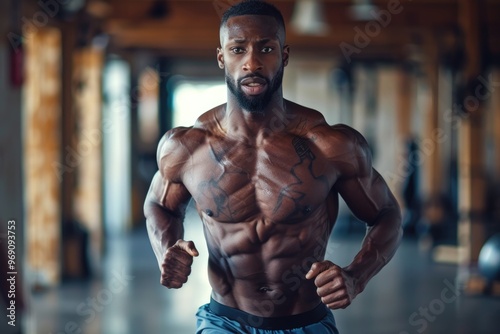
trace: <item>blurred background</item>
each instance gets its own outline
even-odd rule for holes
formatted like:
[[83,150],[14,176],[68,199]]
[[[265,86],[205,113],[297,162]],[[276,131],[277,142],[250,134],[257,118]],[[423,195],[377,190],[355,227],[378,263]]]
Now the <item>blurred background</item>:
[[[215,64],[220,15],[237,0],[189,1],[157,0],[0,0],[0,228],[2,308],[6,314],[0,320],[0,333],[194,334],[196,309],[210,298],[206,274],[207,256],[200,222],[191,203],[185,221],[187,238],[194,240],[202,254],[195,261],[189,282],[180,290],[167,290],[159,285],[159,271],[146,235],[142,204],[156,168],[156,146],[161,135],[174,126],[191,125],[202,112],[226,101],[224,74]],[[283,0],[272,1],[283,13],[292,54],[283,81],[285,98],[321,111],[329,123],[346,123],[361,132],[371,145],[375,167],[387,181],[403,208],[405,236],[400,251],[347,309],[334,312],[342,333],[366,334],[461,333],[498,333],[500,308],[500,42],[500,0]],[[328,248],[327,258],[341,265],[348,265],[359,248],[365,229],[343,205]]]

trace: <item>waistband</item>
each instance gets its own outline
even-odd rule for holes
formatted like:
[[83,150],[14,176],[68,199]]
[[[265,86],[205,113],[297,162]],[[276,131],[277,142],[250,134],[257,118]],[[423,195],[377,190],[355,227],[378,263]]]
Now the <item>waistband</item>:
[[215,314],[219,316],[224,316],[241,324],[260,329],[276,330],[285,329],[290,329],[302,327],[316,323],[322,320],[327,315],[328,309],[322,302],[318,306],[311,310],[306,312],[290,316],[272,317],[260,317],[219,303],[212,298],[210,299],[209,309]]

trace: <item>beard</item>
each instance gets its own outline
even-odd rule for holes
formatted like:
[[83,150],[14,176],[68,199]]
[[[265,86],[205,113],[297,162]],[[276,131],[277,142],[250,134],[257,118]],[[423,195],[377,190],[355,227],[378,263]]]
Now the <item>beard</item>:
[[[251,113],[263,113],[265,109],[270,102],[274,94],[281,86],[284,72],[284,65],[281,66],[275,76],[270,80],[257,73],[248,75],[238,80],[238,82],[227,73],[225,77],[227,85],[232,94],[235,95],[239,105],[245,110]],[[245,94],[241,88],[241,80],[242,80],[248,77],[258,77],[264,79],[268,88],[264,93],[254,96],[249,96]]]

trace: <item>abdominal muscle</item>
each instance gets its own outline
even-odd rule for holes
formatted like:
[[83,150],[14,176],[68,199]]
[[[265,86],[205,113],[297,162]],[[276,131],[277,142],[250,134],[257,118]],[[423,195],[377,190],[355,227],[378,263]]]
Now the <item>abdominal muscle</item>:
[[[313,263],[323,260],[331,228],[323,214],[318,217],[317,213],[301,222],[291,224],[267,223],[263,220],[239,223],[221,223],[204,220],[205,233],[209,252],[209,275],[213,298],[221,304],[241,310],[256,316],[267,317],[287,316],[309,311],[320,303],[313,280],[306,280],[305,275]],[[267,234],[257,232],[263,230],[268,230]],[[267,236],[264,240],[260,239],[263,235]]]

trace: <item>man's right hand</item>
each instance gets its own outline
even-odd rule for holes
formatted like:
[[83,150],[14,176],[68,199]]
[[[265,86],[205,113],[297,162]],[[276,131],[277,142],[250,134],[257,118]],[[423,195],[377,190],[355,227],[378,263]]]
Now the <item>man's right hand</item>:
[[191,272],[191,267],[194,257],[200,255],[192,241],[178,240],[174,245],[166,250],[161,267],[161,278],[160,283],[168,288],[180,288],[183,284],[187,282],[188,277]]

